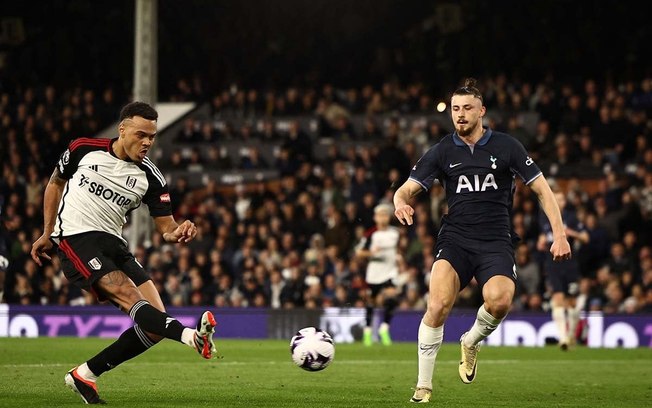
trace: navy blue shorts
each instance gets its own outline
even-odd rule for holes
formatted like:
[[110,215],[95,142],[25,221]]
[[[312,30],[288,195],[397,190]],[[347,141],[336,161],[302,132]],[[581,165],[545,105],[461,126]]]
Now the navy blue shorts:
[[544,270],[548,283],[552,289],[553,293],[563,293],[569,296],[577,296],[579,293],[579,268],[576,260],[572,259],[563,261],[555,262],[550,259],[547,259],[544,265]]
[[474,276],[481,288],[492,276],[507,276],[516,283],[516,273],[514,251],[512,244],[508,242],[490,242],[467,240],[442,234],[438,237],[435,249],[436,260],[445,259],[453,266],[460,280],[460,290],[466,287]]
[[64,274],[71,283],[93,294],[101,301],[107,300],[102,294],[94,289],[95,282],[109,272],[121,270],[138,286],[150,279],[148,275],[130,252],[122,240],[110,234],[101,232],[89,232],[62,238],[58,244],[58,254],[60,258]]

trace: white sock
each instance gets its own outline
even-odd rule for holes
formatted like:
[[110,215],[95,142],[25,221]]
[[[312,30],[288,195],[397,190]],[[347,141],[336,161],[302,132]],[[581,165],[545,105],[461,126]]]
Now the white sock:
[[575,340],[575,336],[576,330],[579,320],[579,312],[576,308],[572,307],[567,309],[568,327],[568,338],[574,340]]
[[566,316],[565,309],[560,306],[553,306],[552,311],[552,319],[556,324],[558,329],[559,335],[559,342],[564,343],[567,341],[567,336],[568,336]]
[[184,328],[181,338],[182,343],[184,343],[190,347],[193,348],[195,347],[194,342],[194,338],[195,330],[190,328]]
[[421,321],[418,332],[418,375],[417,388],[427,388],[432,390],[432,380],[434,372],[435,362],[437,354],[441,346],[443,339],[443,325],[439,327],[433,328],[428,326]]
[[85,380],[93,382],[96,382],[97,378],[98,378],[89,368],[86,363],[81,364],[83,365],[78,366],[77,371],[78,374]]
[[385,322],[384,322],[380,324],[378,332],[388,331],[389,329],[389,324],[388,324]]
[[468,347],[473,347],[490,335],[497,327],[503,319],[498,319],[491,315],[482,305],[478,310],[476,320],[473,325],[464,338],[464,344]]

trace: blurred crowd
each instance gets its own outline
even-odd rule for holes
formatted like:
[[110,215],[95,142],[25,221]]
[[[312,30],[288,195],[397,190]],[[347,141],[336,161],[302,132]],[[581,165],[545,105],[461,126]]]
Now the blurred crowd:
[[[381,202],[391,203],[394,189],[401,184],[422,152],[448,132],[435,122],[406,126],[401,115],[433,112],[436,102],[448,100],[449,95],[430,95],[419,83],[402,86],[389,81],[378,88],[340,89],[328,84],[319,89],[290,88],[279,92],[232,87],[213,96],[203,91],[200,82],[181,79],[173,101],[206,101],[211,107],[210,119],[188,119],[174,141],[177,147],[192,146],[195,152],[209,152],[208,163],[223,169],[269,168],[279,170],[279,181],[237,185],[230,194],[212,179],[195,189],[184,176],[169,180],[174,214],[178,220],[191,219],[198,225],[198,237],[187,245],[166,245],[156,233],[136,250],[135,256],[151,275],[166,305],[212,305],[220,307],[316,308],[330,306],[363,306],[365,261],[355,258],[353,248],[373,223],[373,208]],[[580,303],[584,309],[616,313],[652,312],[652,77],[624,83],[589,80],[577,85],[547,81],[526,84],[500,75],[480,80],[491,127],[511,134],[524,144],[554,187],[564,190],[570,208],[590,233],[587,244],[576,243],[574,253],[581,266]],[[29,257],[30,244],[41,234],[43,190],[59,155],[72,138],[92,135],[115,119],[122,101],[114,101],[111,90],[59,90],[52,86],[41,88],[20,88],[0,94],[0,158],[3,164],[0,191],[2,225],[0,243],[0,290],[6,303],[91,305],[95,300],[68,283],[61,273],[57,256],[40,268]],[[414,226],[400,227],[400,274],[397,282],[402,310],[423,310],[439,219],[447,211],[442,187],[435,184],[429,193],[416,197]],[[536,198],[521,183],[517,183],[513,214],[514,229],[523,240],[515,246],[519,281],[514,310],[547,310],[549,293],[543,259],[550,254],[538,244],[540,211]],[[251,141],[249,152],[242,161],[229,161],[219,154],[220,142],[230,140]],[[370,142],[344,148],[334,142],[320,159],[315,156],[316,138]],[[280,129],[273,124],[281,117],[313,117],[320,123],[315,133],[301,127],[299,119]],[[474,282],[459,295],[458,306],[477,307],[482,298]],[[165,171],[183,169],[206,157],[188,160],[174,155],[159,164]],[[267,141],[279,147],[274,160],[266,160],[256,153],[257,141]],[[261,119],[265,125],[259,128],[245,122],[239,129],[223,125],[237,119]],[[350,121],[356,115],[364,116],[363,130],[355,130]],[[525,117],[536,118],[536,123],[523,123]]]

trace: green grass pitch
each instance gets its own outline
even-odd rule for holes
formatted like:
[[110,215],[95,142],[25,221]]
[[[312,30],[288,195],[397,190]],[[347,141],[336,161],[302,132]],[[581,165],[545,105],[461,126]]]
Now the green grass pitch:
[[[140,356],[105,374],[99,381],[100,394],[111,406],[130,407],[388,407],[407,406],[416,378],[416,346],[412,343],[395,343],[392,347],[375,346],[366,348],[359,344],[337,344],[335,361],[322,372],[305,372],[292,363],[287,342],[270,340],[218,340],[219,359],[204,361],[193,351],[183,345],[167,340]],[[479,354],[478,376],[473,384],[465,385],[459,380],[457,372],[459,346],[445,343],[439,354],[435,375],[432,407],[652,407],[652,349],[591,349],[579,347],[565,354],[555,347],[540,348],[484,347]],[[63,385],[63,376],[67,370],[83,361],[111,342],[107,339],[47,338],[30,339],[2,338],[0,342],[0,407],[73,407],[82,404],[81,399]]]

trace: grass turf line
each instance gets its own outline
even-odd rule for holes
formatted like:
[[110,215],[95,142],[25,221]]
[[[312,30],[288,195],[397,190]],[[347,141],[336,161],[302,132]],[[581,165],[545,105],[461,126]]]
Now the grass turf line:
[[[105,374],[99,381],[100,394],[109,404],[124,407],[307,407],[316,405],[327,407],[386,407],[407,406],[416,380],[416,347],[414,343],[396,343],[388,348],[378,345],[368,348],[358,344],[337,344],[334,363],[323,372],[306,372],[293,365],[289,352],[289,341],[259,340],[218,340],[218,359],[203,361],[192,349],[167,340],[138,357]],[[461,384],[457,372],[459,345],[445,343],[438,356],[434,385],[433,406],[442,407],[472,406],[497,407],[645,407],[652,399],[652,349],[591,349],[579,347],[565,354],[555,347],[538,348],[484,347],[479,354],[478,377],[472,385]],[[62,384],[65,371],[85,360],[110,343],[109,339],[46,338],[30,339],[0,338],[0,407],[69,407],[82,405],[81,399]]]

